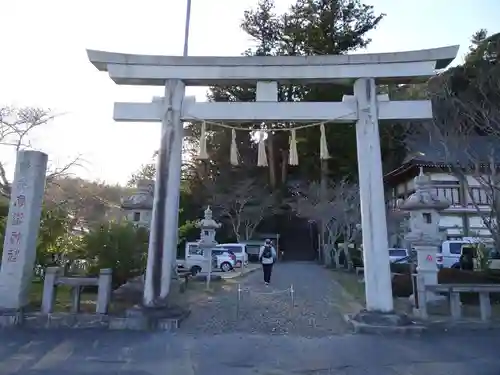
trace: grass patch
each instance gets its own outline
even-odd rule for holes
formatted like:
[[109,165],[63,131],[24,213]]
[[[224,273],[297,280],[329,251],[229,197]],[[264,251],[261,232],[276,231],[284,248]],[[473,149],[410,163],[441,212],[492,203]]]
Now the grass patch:
[[183,293],[177,297],[181,299],[181,303],[186,303],[189,305],[205,304],[208,301],[213,300],[216,296],[221,294],[225,292],[231,283],[225,280],[219,280],[215,281],[211,281],[209,289],[206,288],[206,282],[196,281],[190,281],[186,289]]
[[[57,288],[54,307],[54,312],[70,312],[72,304],[72,287],[65,285],[59,285]],[[34,279],[32,283],[29,298],[29,309],[35,311],[40,311],[42,302],[43,290],[43,280],[39,279]],[[97,292],[88,292],[84,290],[80,296],[80,313],[95,313],[96,311]],[[111,301],[109,308],[109,313],[115,315],[121,314],[127,309],[133,307],[132,303],[125,301]]]
[[[57,287],[54,309],[54,312],[70,312],[72,303],[71,287],[65,285],[61,285]],[[39,311],[41,307],[43,292],[43,281],[40,279],[33,280],[29,296],[29,306],[35,310]],[[97,294],[95,293],[81,292],[80,308],[81,312],[90,313],[95,313],[96,306]]]
[[348,293],[360,304],[364,305],[366,301],[365,298],[365,292],[364,283],[360,283],[357,276],[353,273],[349,273],[341,270],[333,270],[332,273],[333,277],[345,290]]
[[[206,282],[202,282],[190,280],[186,289],[180,296],[184,302],[194,302],[211,299],[212,297],[233,287],[236,289],[237,281],[229,280],[211,280],[209,289],[206,288]],[[61,285],[57,287],[54,308],[54,312],[70,312],[72,304],[72,287],[65,285]],[[43,280],[36,278],[32,283],[29,295],[29,310],[34,311],[40,311],[42,302],[43,290]],[[80,313],[95,313],[96,307],[97,295],[97,291],[84,291],[81,292],[80,301]],[[109,307],[109,314],[114,315],[121,315],[129,308],[134,306],[133,302],[125,300],[112,300]]]

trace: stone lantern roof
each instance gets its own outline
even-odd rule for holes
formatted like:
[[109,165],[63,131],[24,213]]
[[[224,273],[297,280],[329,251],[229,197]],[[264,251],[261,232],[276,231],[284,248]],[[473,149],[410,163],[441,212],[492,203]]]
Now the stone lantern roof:
[[206,210],[204,212],[204,218],[195,225],[199,228],[204,229],[217,229],[221,227],[221,224],[216,222],[213,218],[212,213],[212,212],[209,205]]
[[131,195],[122,199],[121,208],[127,210],[135,209],[146,210],[152,210],[153,206],[154,192],[154,181],[150,180],[138,180],[136,191]]
[[441,199],[436,194],[432,179],[423,173],[423,167],[420,168],[420,173],[414,180],[415,188],[415,192],[411,195],[403,202],[398,202],[398,208],[405,211],[427,210],[432,209],[438,211],[444,210],[450,206],[450,202],[445,199]]

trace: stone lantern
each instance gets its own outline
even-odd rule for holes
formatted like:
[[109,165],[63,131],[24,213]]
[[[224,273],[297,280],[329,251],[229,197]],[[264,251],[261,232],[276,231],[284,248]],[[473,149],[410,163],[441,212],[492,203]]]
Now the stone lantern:
[[212,262],[211,250],[217,245],[217,241],[215,239],[216,229],[220,229],[221,225],[215,221],[212,216],[212,212],[209,206],[204,212],[204,218],[195,225],[200,229],[200,238],[198,241],[198,245],[203,251],[204,257],[209,259],[208,260],[207,289],[209,286],[211,276]]
[[[421,167],[419,176],[415,177],[414,182],[416,191],[398,206],[401,210],[409,212],[409,233],[405,236],[405,240],[411,243],[417,254],[417,291],[424,291],[426,285],[436,285],[438,282],[437,277],[438,271],[436,261],[436,257],[442,242],[442,234],[439,227],[440,216],[440,212],[451,205],[447,200],[441,199],[435,193],[436,189],[430,177],[423,174],[423,171]],[[439,298],[433,293],[427,292],[427,301],[434,301]]]
[[211,248],[217,245],[217,241],[215,239],[216,229],[219,229],[221,226],[221,224],[216,222],[213,218],[211,209],[208,206],[204,213],[204,218],[195,225],[200,229],[200,238],[198,241],[199,246],[202,248]]

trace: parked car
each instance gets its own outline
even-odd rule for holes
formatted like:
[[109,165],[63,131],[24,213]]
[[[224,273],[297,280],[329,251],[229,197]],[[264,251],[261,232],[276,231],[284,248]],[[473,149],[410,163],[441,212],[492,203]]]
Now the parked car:
[[[204,250],[199,248],[198,243],[190,242],[185,244],[185,259],[177,259],[177,265],[190,270],[194,274],[201,272],[208,272],[209,264],[208,254],[205,254]],[[211,261],[213,270],[221,270],[225,272],[230,271],[235,268],[236,261],[236,257],[228,251],[220,251],[220,249],[215,248],[211,249],[212,255]],[[215,257],[215,263],[214,260],[214,255]]]
[[212,250],[212,269],[219,269],[224,272],[228,272],[234,270],[236,263],[236,255],[229,250],[216,248]]
[[390,248],[388,249],[389,253],[389,258],[391,263],[397,262],[400,263],[404,263],[406,258],[406,262],[407,262],[410,256],[410,255],[407,249],[403,248]]
[[462,246],[474,243],[470,240],[448,240],[443,242],[440,248],[436,257],[436,261],[438,268],[460,268],[460,257],[462,253]]
[[230,251],[235,255],[236,259],[236,267],[241,267],[243,263],[243,265],[247,265],[248,263],[248,259],[249,257],[247,253],[247,245],[243,243],[228,243],[224,244],[221,244],[217,245],[217,248],[222,248]]

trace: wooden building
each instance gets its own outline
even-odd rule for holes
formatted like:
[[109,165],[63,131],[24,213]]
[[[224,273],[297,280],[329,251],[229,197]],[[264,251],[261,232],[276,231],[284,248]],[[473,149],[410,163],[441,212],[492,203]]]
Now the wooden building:
[[[474,177],[474,165],[481,164],[485,165],[489,161],[496,160],[500,162],[500,143],[498,139],[478,136],[468,139],[468,146],[460,147],[458,141],[454,147],[446,146],[440,141],[430,141],[424,138],[407,141],[408,155],[400,167],[388,173],[384,177],[386,196],[386,203],[389,210],[396,207],[398,199],[404,199],[414,192],[413,180],[419,173],[421,167],[429,175],[434,182],[437,196],[446,198],[452,205],[441,214],[440,227],[448,239],[460,239],[464,237],[490,237],[490,232],[485,225],[479,212],[487,214],[492,211],[490,201],[491,189],[485,188],[485,184]],[[460,166],[462,173],[455,172]]]

